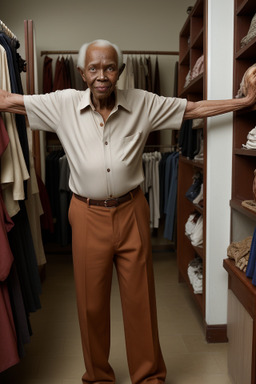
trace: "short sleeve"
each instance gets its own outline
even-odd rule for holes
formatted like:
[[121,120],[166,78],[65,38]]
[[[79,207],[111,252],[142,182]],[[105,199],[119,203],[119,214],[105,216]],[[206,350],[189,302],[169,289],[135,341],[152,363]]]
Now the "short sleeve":
[[147,101],[147,106],[149,115],[148,116],[153,130],[173,128],[171,129],[180,129],[183,119],[187,103],[186,99],[159,96],[154,94],[152,97],[152,93]]
[[40,95],[24,95],[24,102],[26,111],[31,129],[35,130],[39,130],[55,132],[57,131],[59,125],[61,113],[61,107],[62,91],[57,91],[52,93]]

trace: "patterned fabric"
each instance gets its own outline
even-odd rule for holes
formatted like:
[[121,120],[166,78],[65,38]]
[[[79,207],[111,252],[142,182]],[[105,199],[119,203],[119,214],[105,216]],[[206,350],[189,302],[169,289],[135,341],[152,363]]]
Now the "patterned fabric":
[[202,73],[204,72],[204,55],[201,55],[197,60],[191,71],[190,69],[185,79],[184,89],[185,88],[186,88],[192,80],[193,80]]
[[227,256],[231,259],[235,260],[235,265],[241,270],[246,271],[246,269],[248,262],[250,251],[252,240],[252,236],[249,236],[241,241],[235,242],[233,242],[228,246],[227,251]]
[[246,36],[242,38],[241,43],[241,47],[243,47],[247,45],[256,35],[256,14],[255,14],[252,19],[248,32]]
[[204,55],[203,55],[199,57],[196,62],[192,70],[191,75],[191,80],[192,80],[198,76],[202,73],[203,73],[204,69]]

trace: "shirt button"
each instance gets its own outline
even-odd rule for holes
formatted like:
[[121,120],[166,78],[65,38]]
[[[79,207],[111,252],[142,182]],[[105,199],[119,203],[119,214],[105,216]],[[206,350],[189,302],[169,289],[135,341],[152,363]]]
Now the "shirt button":
[[110,172],[110,168],[109,169],[108,167],[107,172]]
[[102,123],[100,123],[100,126],[103,127],[105,125]]
[[105,141],[105,145],[108,145],[108,143],[109,142]]

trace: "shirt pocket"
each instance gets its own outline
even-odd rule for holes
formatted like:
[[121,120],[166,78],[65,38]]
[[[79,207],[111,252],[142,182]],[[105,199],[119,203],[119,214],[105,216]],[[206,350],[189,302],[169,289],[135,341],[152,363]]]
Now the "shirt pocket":
[[122,156],[121,160],[127,165],[131,164],[136,157],[140,151],[140,145],[139,145],[141,137],[141,132],[137,132],[136,134],[126,137],[125,136],[122,140]]

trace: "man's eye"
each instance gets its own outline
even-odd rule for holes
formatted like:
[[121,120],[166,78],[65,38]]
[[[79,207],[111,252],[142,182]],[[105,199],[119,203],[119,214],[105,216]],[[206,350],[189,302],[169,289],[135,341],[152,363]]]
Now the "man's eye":
[[95,68],[94,67],[90,67],[89,70],[91,72],[95,72]]

